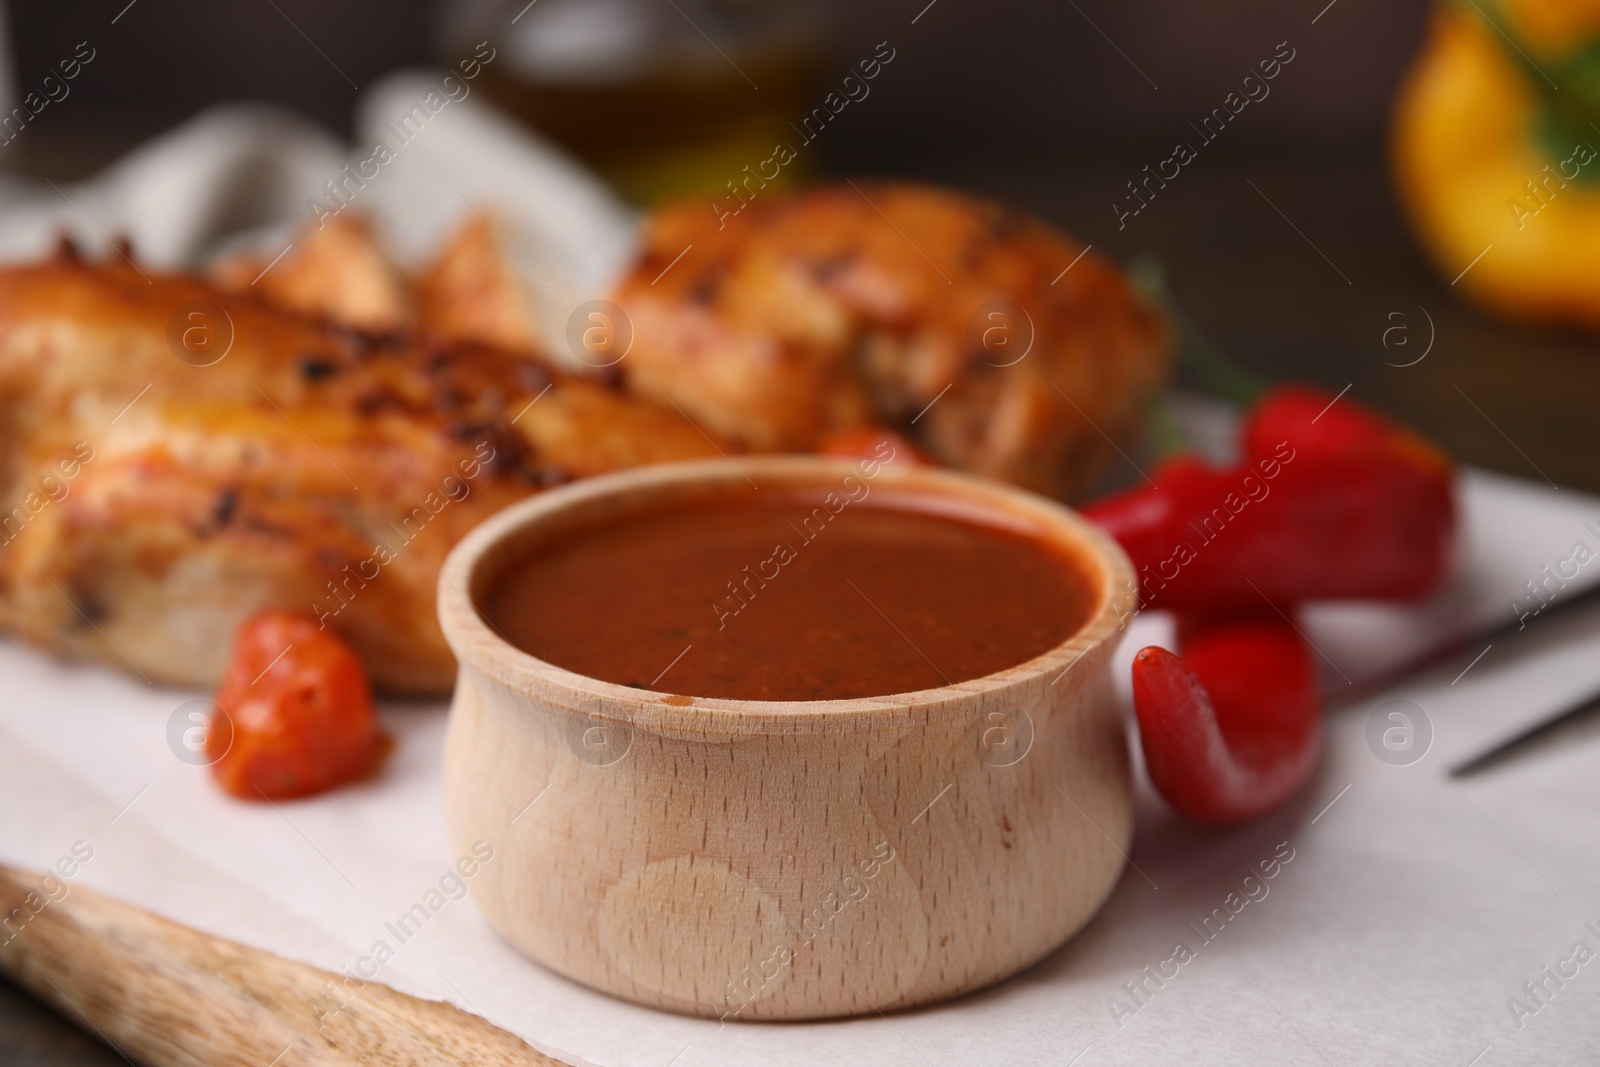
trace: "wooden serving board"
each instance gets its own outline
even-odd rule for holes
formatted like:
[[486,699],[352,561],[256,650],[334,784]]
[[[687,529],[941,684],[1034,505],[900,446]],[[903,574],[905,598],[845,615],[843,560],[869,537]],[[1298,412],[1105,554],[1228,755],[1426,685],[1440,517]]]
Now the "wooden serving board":
[[191,929],[81,887],[53,902],[39,895],[40,877],[0,865],[0,971],[71,1018],[81,1019],[127,1058],[150,1067],[356,1067],[421,1067],[467,1063],[489,1067],[570,1067],[530,1047],[518,1037],[452,1005],[409,996],[378,982],[367,982],[336,1012],[325,1012],[327,983],[344,984],[345,977]]

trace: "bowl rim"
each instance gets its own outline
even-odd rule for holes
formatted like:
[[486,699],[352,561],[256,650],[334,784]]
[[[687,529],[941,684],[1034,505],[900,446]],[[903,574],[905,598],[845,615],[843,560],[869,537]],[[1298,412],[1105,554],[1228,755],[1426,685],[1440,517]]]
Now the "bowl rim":
[[[813,455],[762,455],[653,464],[582,479],[512,504],[479,523],[450,551],[440,572],[436,595],[440,626],[462,670],[473,669],[515,691],[586,716],[662,732],[703,737],[881,728],[890,721],[927,722],[971,713],[978,704],[989,707],[1019,689],[1060,682],[1080,660],[1099,661],[1137,611],[1134,566],[1113,538],[1066,505],[1020,488],[972,474],[922,466],[882,464],[874,474],[865,473],[862,461]],[[874,487],[923,496],[950,497],[1003,518],[1030,520],[1053,541],[1070,545],[1098,582],[1099,601],[1084,624],[1062,643],[1020,664],[989,675],[934,688],[879,696],[823,700],[777,701],[675,695],[602,681],[552,664],[514,646],[497,631],[478,608],[471,595],[478,566],[503,541],[568,510],[595,506],[606,499],[634,495],[643,500],[683,487],[715,489],[760,481],[792,488],[826,488],[848,475],[869,479]]]

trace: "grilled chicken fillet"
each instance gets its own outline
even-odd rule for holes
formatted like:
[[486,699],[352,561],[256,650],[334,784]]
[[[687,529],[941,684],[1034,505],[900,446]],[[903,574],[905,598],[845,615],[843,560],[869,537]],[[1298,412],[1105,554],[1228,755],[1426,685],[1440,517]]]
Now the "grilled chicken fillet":
[[643,463],[715,455],[715,445],[674,411],[632,399],[604,383],[553,374],[536,362],[491,349],[384,340],[286,315],[188,278],[141,273],[128,265],[96,266],[66,256],[0,273],[0,627],[65,654],[103,659],[158,681],[210,686],[221,674],[237,622],[264,606],[313,612],[355,644],[377,686],[393,691],[445,692],[456,668],[435,622],[435,582],[444,554],[467,530],[496,509],[554,483]]
[[864,182],[826,186],[795,194],[764,192],[734,213],[717,213],[703,199],[661,209],[648,218],[644,253],[615,298],[632,318],[635,341],[623,369],[631,388],[649,400],[665,395],[699,423],[757,450],[809,450],[831,433],[875,422],[900,431],[941,462],[1068,498],[1089,487],[1165,379],[1169,357],[1167,326],[1118,269],[1040,221],[988,201],[916,185]]

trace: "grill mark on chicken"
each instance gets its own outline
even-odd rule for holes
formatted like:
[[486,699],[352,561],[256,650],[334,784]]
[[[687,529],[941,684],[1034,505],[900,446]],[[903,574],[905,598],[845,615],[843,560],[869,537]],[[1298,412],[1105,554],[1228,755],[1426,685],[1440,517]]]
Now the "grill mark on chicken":
[[301,376],[308,382],[316,382],[333,376],[338,369],[334,361],[318,356],[302,356],[299,362]]
[[238,493],[236,487],[230,486],[224,488],[218,493],[212,514],[212,529],[219,529],[228,525],[232,522],[238,507]]
[[825,284],[847,273],[855,262],[859,254],[858,250],[850,249],[833,255],[825,256],[811,265],[812,274],[818,282]]

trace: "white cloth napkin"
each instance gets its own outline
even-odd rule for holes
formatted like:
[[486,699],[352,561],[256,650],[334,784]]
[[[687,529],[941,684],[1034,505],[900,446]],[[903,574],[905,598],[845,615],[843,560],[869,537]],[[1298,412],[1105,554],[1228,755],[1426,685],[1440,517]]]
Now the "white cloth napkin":
[[[554,350],[563,352],[566,317],[578,303],[604,292],[632,255],[637,217],[598,180],[551,144],[482,103],[472,81],[426,70],[392,74],[363,92],[358,110],[356,146],[343,145],[319,128],[285,111],[261,105],[219,105],[141,147],[88,181],[64,185],[7,180],[0,184],[0,262],[44,256],[64,232],[91,255],[114,256],[113,241],[130,238],[138,260],[164,270],[190,268],[243,239],[273,253],[285,247],[295,228],[341,210],[357,210],[373,217],[389,247],[403,261],[414,262],[434,252],[449,229],[480,211],[489,215],[513,247],[512,265],[523,273]],[[388,149],[385,163],[372,162],[380,142]]]
[[[1576,942],[1600,953],[1600,745],[1592,736],[1472,779],[1451,781],[1445,768],[1600,683],[1600,613],[1533,617],[1525,628],[1332,716],[1326,761],[1315,783],[1290,807],[1240,829],[1204,832],[1177,820],[1142,786],[1131,864],[1104,910],[1073,942],[1018,978],[944,1006],[898,1016],[798,1025],[716,1024],[637,1008],[570,983],[519,956],[489,930],[470,899],[447,893],[420,931],[398,946],[386,925],[437,889],[451,861],[440,816],[443,705],[389,705],[382,715],[400,745],[378,781],[280,806],[237,802],[216,791],[206,772],[173,754],[195,693],[155,688],[103,667],[60,664],[30,648],[0,641],[0,860],[42,871],[77,848],[93,850],[67,884],[92,886],[194,926],[339,972],[387,940],[396,953],[377,977],[411,993],[456,1002],[571,1062],[620,1067],[870,1064],[940,1067],[974,1064],[1429,1064],[1592,1063],[1600,1041],[1600,962],[1573,963]],[[154,265],[186,266],[243,230],[280,240],[319,190],[439,77],[425,73],[396,77],[368,91],[355,153],[282,113],[236,106],[207,113],[90,181],[58,190],[10,185],[0,191],[0,257],[39,253],[63,224],[89,246],[125,231]],[[359,195],[406,254],[419,254],[462,212],[491,207],[513,221],[528,258],[573,293],[596,291],[627,257],[632,217],[579,168],[469,99],[444,108]],[[1368,677],[1432,645],[1513,617],[1511,599],[1579,540],[1600,549],[1600,500],[1471,471],[1464,476],[1466,542],[1461,575],[1441,599],[1415,609],[1345,606],[1314,609],[1309,627],[1333,688]],[[1379,742],[1395,699],[1431,741],[1397,757]],[[1136,648],[1163,639],[1165,624],[1156,616],[1137,619],[1122,649],[1119,677]],[[1261,862],[1287,856],[1263,892],[1242,882]],[[1599,563],[1587,565],[1569,592],[1600,578]],[[1188,418],[1215,426],[1216,412],[1198,408]],[[829,936],[854,937],[846,916]],[[1168,964],[1181,941],[1188,962]],[[1545,975],[1577,967],[1557,985]]]

